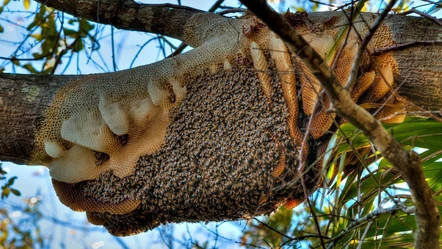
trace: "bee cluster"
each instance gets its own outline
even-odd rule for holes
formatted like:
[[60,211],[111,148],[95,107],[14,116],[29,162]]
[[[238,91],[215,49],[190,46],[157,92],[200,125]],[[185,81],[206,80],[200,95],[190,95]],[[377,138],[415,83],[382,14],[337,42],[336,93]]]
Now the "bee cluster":
[[[141,157],[132,175],[120,179],[109,172],[102,174],[98,179],[87,182],[83,189],[84,195],[106,203],[116,203],[129,199],[141,200],[140,206],[132,212],[122,215],[114,215],[106,213],[88,213],[89,217],[95,220],[103,220],[104,226],[113,234],[124,235],[147,230],[168,222],[190,222],[240,219],[270,213],[290,198],[302,199],[303,193],[298,184],[287,185],[283,188],[275,188],[295,178],[297,152],[287,129],[287,112],[279,81],[276,75],[272,75],[272,83],[275,90],[271,102],[264,96],[252,65],[249,59],[239,56],[231,61],[232,68],[228,70],[220,70],[215,73],[207,72],[196,77],[187,77],[188,97],[171,114],[171,124],[168,129],[165,143],[159,151],[151,155]],[[281,157],[280,143],[290,156],[286,157],[286,171],[278,178],[272,177],[272,171],[278,164]],[[280,141],[275,141],[272,137],[276,137]]]

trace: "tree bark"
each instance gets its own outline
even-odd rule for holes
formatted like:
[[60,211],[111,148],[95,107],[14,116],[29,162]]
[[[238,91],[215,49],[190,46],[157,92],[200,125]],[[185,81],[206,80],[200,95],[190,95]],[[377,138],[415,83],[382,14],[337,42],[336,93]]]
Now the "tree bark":
[[0,160],[13,162],[19,164],[25,164],[30,160],[34,147],[35,135],[39,128],[41,122],[45,117],[45,112],[51,103],[55,94],[60,87],[73,80],[77,79],[82,76],[69,75],[63,76],[20,75],[8,74],[0,74],[0,134],[2,134],[0,138]]
[[[390,28],[397,50],[392,46],[393,55],[398,63],[398,67],[399,73],[395,75],[395,82],[398,89],[398,93],[411,101],[415,104],[429,110],[439,110],[442,105],[442,61],[435,56],[442,53],[442,42],[440,39],[441,27],[437,25],[429,24],[428,21],[422,18],[394,15],[389,17],[392,21]],[[410,44],[410,46],[404,48],[400,48],[400,44]]]
[[121,29],[136,31],[149,32],[169,36],[184,41],[185,27],[189,19],[194,15],[204,13],[203,11],[188,7],[170,4],[141,4],[134,1],[94,1],[90,0],[74,1],[52,0],[46,0],[44,1],[36,1],[48,6],[80,18],[84,18],[97,23],[108,24]]

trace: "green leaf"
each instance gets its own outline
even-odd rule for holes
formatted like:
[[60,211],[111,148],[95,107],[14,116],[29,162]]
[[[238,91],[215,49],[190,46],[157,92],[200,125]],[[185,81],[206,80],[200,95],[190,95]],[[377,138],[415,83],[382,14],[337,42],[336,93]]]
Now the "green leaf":
[[17,176],[13,176],[15,177],[11,177],[6,184],[8,186],[14,185],[13,184],[17,178]]
[[[377,170],[366,176],[362,178],[360,183],[358,182],[353,182],[348,190],[348,192],[344,198],[339,201],[345,202],[357,197],[358,193],[362,193],[362,196],[359,197],[363,201],[368,201],[375,197],[384,187],[380,186],[379,187],[379,183],[384,186],[388,186],[394,183],[398,183],[400,180],[399,175],[388,172],[384,170]],[[383,173],[386,172],[386,174]]]
[[84,48],[83,45],[83,41],[81,39],[77,39],[77,41],[76,39],[72,45],[72,49],[74,52],[78,52],[82,50]]
[[36,15],[34,19],[27,27],[28,32],[30,30],[31,30],[42,22],[42,19],[40,18]]
[[[427,148],[431,147],[442,148],[442,124],[434,120],[421,118],[412,118],[414,119],[409,119],[400,124],[385,124],[384,127],[391,130],[396,140],[397,140],[403,145],[410,145],[416,147]],[[341,126],[340,129],[337,133],[338,136],[351,138],[353,147],[357,149],[366,147],[370,145],[369,140],[351,124],[348,123]],[[339,152],[347,151],[353,149],[348,144],[340,145]]]
[[18,59],[14,56],[11,57],[11,62],[15,65],[20,66],[20,63]]
[[48,66],[50,67],[44,68],[46,69],[41,72],[40,73],[40,74],[45,75],[46,74],[50,74],[54,69],[53,68],[55,67],[52,66]]
[[82,37],[86,37],[89,32],[90,31],[94,29],[95,25],[91,24],[88,20],[84,19],[80,19],[79,23],[80,25],[79,32],[80,30],[80,36]]
[[33,58],[41,58],[42,55],[39,53],[32,53]]
[[21,196],[21,192],[16,189],[12,188],[10,188],[10,192],[13,194],[17,196]]
[[33,65],[29,63],[24,65],[23,64],[23,68],[27,69],[28,71],[34,74],[38,74],[38,71],[32,66]]
[[67,36],[74,37],[74,39],[77,35],[77,31],[73,30],[74,29],[64,28],[63,31],[66,37]]

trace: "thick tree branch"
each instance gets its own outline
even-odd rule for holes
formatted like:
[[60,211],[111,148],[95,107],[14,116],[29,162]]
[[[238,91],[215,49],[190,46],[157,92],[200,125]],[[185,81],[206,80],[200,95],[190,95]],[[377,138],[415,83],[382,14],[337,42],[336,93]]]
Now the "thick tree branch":
[[412,151],[406,151],[382,126],[371,114],[353,102],[349,93],[341,85],[334,73],[322,58],[284,18],[276,12],[263,0],[240,0],[242,2],[277,34],[283,39],[293,52],[297,54],[308,67],[323,86],[331,100],[333,107],[337,113],[363,131],[385,158],[391,162],[393,166],[397,168],[409,186],[416,209],[416,214],[417,230],[415,236],[415,248],[439,248],[439,237],[440,219],[438,210],[432,198],[432,193],[426,182],[421,168],[419,155]]
[[88,0],[71,1],[57,0],[35,0],[45,5],[75,16],[87,19],[91,21],[104,24],[108,24],[120,29],[148,32],[169,36],[180,40],[184,40],[185,27],[189,19],[194,15],[200,13],[204,12],[200,10],[183,6],[168,4],[142,4],[131,1],[118,1],[106,0],[102,1]]
[[80,78],[82,76],[67,75],[69,76],[49,76],[27,75],[0,74],[0,160],[10,161],[16,163],[22,164],[27,163],[34,148],[34,136],[39,128],[40,122],[44,119],[46,110],[50,104],[57,90],[63,85],[70,81]]

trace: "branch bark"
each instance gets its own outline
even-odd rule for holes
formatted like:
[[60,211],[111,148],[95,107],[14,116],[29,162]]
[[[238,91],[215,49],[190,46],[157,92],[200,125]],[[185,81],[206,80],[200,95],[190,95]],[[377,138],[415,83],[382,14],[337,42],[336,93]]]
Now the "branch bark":
[[431,191],[426,181],[422,170],[420,166],[420,160],[419,155],[412,151],[406,151],[383,127],[372,115],[352,101],[351,97],[348,91],[343,88],[332,70],[322,58],[285,19],[268,5],[265,0],[240,0],[245,5],[266,24],[273,31],[283,39],[291,50],[306,64],[323,86],[332,103],[333,110],[364,132],[364,133],[382,154],[392,165],[398,169],[409,186],[416,209],[416,216],[417,230],[415,234],[415,248],[439,248],[440,222],[439,212],[433,200]]
[[134,1],[115,1],[109,0],[101,1],[85,0],[75,1],[53,0],[35,0],[47,6],[77,17],[84,18],[97,23],[108,24],[120,29],[154,33],[169,36],[180,40],[184,40],[185,28],[186,24],[193,15],[204,12],[200,10],[184,6],[169,4],[141,4]]
[[45,113],[52,101],[53,97],[58,89],[62,86],[71,81],[82,77],[73,75],[59,76],[24,75],[0,74],[0,134],[2,134],[0,138],[0,160],[10,161],[15,163],[22,164],[26,164],[31,157],[34,147],[35,135],[39,128],[40,123],[45,117]]

